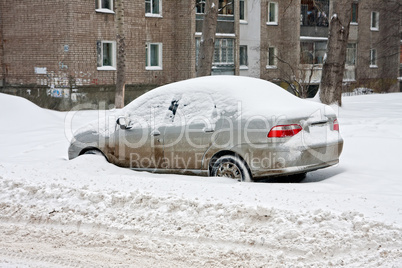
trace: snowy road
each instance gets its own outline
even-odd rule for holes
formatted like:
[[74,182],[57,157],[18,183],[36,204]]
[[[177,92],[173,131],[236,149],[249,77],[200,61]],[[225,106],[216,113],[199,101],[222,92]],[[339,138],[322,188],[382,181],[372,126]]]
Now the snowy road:
[[[342,135],[346,141],[339,166],[310,173],[302,183],[240,183],[227,179],[141,173],[119,168],[95,156],[84,156],[71,161],[67,160],[68,141],[66,137],[65,120],[70,114],[41,109],[22,99],[0,93],[0,267],[248,267],[402,267],[402,184],[399,152],[402,147],[402,94],[360,96],[344,98],[344,107],[338,109]],[[95,111],[74,113],[73,129],[98,116]]]

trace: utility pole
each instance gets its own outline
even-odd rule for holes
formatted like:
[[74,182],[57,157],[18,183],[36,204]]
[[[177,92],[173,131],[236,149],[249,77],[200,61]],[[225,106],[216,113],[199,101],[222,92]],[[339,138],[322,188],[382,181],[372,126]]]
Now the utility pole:
[[124,101],[126,77],[126,60],[125,45],[124,22],[124,0],[116,0],[116,12],[117,34],[117,77],[116,82],[115,105],[116,108],[124,108]]

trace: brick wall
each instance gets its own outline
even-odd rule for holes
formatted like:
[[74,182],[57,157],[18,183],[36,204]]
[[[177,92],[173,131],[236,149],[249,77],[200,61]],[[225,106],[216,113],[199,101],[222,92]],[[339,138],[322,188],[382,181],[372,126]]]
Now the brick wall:
[[[278,78],[284,78],[288,80],[293,72],[291,66],[296,71],[299,63],[300,45],[299,36],[300,38],[300,1],[294,1],[290,0],[278,1],[278,25],[267,25],[268,17],[268,0],[261,0],[261,52],[260,56],[261,78],[268,80],[275,80]],[[275,47],[276,49],[277,57],[281,60],[277,60],[277,69],[266,68],[267,64],[267,57],[268,47]]]
[[37,1],[30,0],[22,1],[5,0],[1,2],[1,6],[3,17],[2,21],[3,33],[4,64],[7,83],[16,84],[32,84],[36,83],[36,78],[34,72],[34,67],[48,67],[49,69],[56,70],[59,62],[63,62],[63,44],[67,42],[66,28],[67,12],[62,11],[67,8],[65,1],[47,1],[46,5],[41,4]]
[[[95,0],[73,0],[69,1],[53,0],[38,1],[34,0],[2,0],[0,6],[3,16],[4,59],[0,59],[4,62],[7,81],[9,85],[20,85],[67,86],[72,78],[78,86],[108,85],[116,83],[116,71],[101,71],[97,69],[97,52],[96,47],[97,41],[116,41],[115,15],[95,12]],[[195,51],[194,36],[195,12],[191,7],[191,2],[186,0],[172,1],[163,1],[162,18],[145,17],[145,2],[141,0],[125,1],[125,19],[127,84],[162,84],[193,77],[195,72]],[[163,69],[159,71],[149,71],[145,69],[145,42],[163,42]],[[39,67],[40,73],[35,73],[35,67]],[[41,73],[45,67],[46,74]]]
[[2,20],[3,22],[3,14],[2,3],[0,3],[0,87],[2,87],[4,83],[4,75],[5,67],[3,63],[3,25]]

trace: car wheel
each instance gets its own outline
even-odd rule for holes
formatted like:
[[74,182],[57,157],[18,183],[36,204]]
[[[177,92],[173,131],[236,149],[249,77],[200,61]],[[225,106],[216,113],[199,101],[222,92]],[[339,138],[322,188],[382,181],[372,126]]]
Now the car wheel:
[[300,183],[302,181],[306,178],[306,173],[299,173],[301,174],[296,174],[288,176],[287,179],[290,183]]
[[245,164],[242,160],[235,156],[230,155],[226,155],[219,158],[213,165],[211,175],[217,177],[226,177],[239,180],[238,181],[250,182],[252,181],[250,173]]
[[107,159],[103,154],[102,152],[98,150],[93,149],[91,150],[86,151],[82,154],[87,155],[92,155],[101,156],[105,158],[106,161]]

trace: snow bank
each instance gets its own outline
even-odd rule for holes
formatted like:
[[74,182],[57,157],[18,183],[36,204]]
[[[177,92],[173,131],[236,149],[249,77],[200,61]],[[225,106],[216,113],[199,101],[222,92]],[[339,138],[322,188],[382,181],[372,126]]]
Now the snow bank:
[[[267,266],[276,267],[291,263],[312,266],[364,266],[371,265],[380,266],[394,263],[394,260],[402,258],[400,243],[402,239],[402,228],[366,219],[362,213],[348,211],[339,214],[323,209],[296,212],[280,209],[271,205],[255,206],[207,201],[196,199],[190,200],[176,195],[160,196],[138,190],[130,191],[116,191],[112,190],[94,191],[85,186],[81,188],[64,186],[58,183],[46,184],[33,184],[28,182],[3,179],[0,186],[3,191],[0,206],[2,219],[12,219],[17,222],[28,222],[32,225],[45,226],[67,226],[66,234],[52,231],[54,240],[71,242],[76,237],[80,237],[90,229],[97,236],[96,240],[90,239],[85,242],[93,245],[117,247],[122,240],[135,245],[137,238],[134,234],[139,234],[148,238],[147,250],[161,254],[177,254],[175,247],[181,241],[186,241],[190,248],[197,248],[197,253],[209,260],[211,266]],[[7,227],[1,235],[8,237],[7,232],[16,233],[18,242],[36,240],[39,231],[31,230],[17,230]],[[159,249],[160,239],[168,237],[172,248]],[[110,235],[101,245],[98,241],[99,232]],[[121,236],[111,238],[116,233]],[[44,232],[39,233],[41,240]]]
[[47,110],[43,109],[29,101],[23,98],[19,98],[14,96],[9,95],[0,93],[0,104],[1,121],[0,128],[1,132],[6,131],[9,129],[13,131],[20,129],[21,130],[33,130],[42,129],[47,126],[51,126],[54,121],[57,117],[57,112]]

